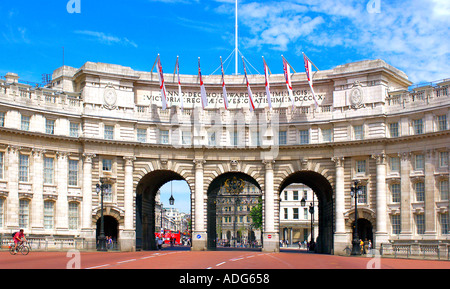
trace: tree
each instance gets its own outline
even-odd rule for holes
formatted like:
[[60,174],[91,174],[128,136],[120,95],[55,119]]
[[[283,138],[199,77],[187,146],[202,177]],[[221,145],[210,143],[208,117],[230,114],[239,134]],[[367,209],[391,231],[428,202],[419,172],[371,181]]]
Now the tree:
[[256,229],[262,229],[262,198],[259,198],[258,203],[255,207],[252,208],[250,212],[250,216],[252,219],[252,226]]

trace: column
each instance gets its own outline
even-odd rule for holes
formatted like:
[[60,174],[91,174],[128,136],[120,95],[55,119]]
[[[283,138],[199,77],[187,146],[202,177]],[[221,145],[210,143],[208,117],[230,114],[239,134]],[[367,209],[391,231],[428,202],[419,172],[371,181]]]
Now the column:
[[12,146],[8,146],[7,161],[4,162],[8,164],[8,168],[4,171],[7,175],[8,183],[8,187],[9,191],[8,196],[6,199],[6,206],[3,207],[7,209],[7,215],[8,217],[4,219],[4,221],[8,229],[12,229],[15,230],[19,229],[18,221],[19,203],[18,189],[19,179],[19,154],[18,147]]
[[279,232],[275,231],[275,205],[274,198],[274,175],[273,168],[274,160],[264,160],[263,163],[265,166],[265,181],[264,204],[264,223],[263,246],[262,250],[265,252],[279,252]]
[[133,226],[134,208],[133,202],[134,198],[133,185],[133,163],[137,158],[134,156],[124,156],[125,165],[124,172],[125,172],[124,181],[124,209],[125,213],[124,220],[124,229],[120,235],[120,241],[121,251],[135,251],[135,231]]
[[68,233],[68,170],[68,154],[64,152],[58,152],[56,160],[57,160],[55,172],[55,180],[57,187],[57,192],[58,196],[56,202],[56,210],[55,227],[58,233]]
[[29,158],[30,164],[30,172],[32,172],[29,177],[29,181],[32,185],[33,198],[32,198],[30,206],[30,215],[31,217],[30,222],[33,235],[34,234],[43,234],[44,226],[43,222],[44,216],[43,183],[43,179],[44,177],[43,172],[44,168],[43,159],[45,151],[38,149],[33,149],[32,153]]
[[371,156],[376,160],[376,230],[375,234],[374,247],[380,248],[380,244],[388,242],[387,223],[387,207],[386,184],[386,158],[385,154],[380,154]]
[[83,165],[83,179],[82,192],[83,196],[82,211],[82,226],[83,236],[88,239],[95,239],[95,228],[92,227],[92,196],[93,192],[92,183],[92,160],[97,155],[90,153],[83,153],[84,160]]
[[336,224],[334,240],[335,254],[344,253],[344,249],[348,246],[351,239],[351,234],[346,233],[345,226],[345,221],[344,217],[345,209],[344,169],[344,157],[334,157],[331,159],[335,164],[335,222]]
[[204,198],[203,181],[203,166],[205,162],[203,159],[194,159],[195,173],[194,212],[194,226],[192,234],[192,250],[198,251],[202,251],[207,249],[207,233],[205,227],[205,218],[204,220],[205,212]]
[[399,153],[399,157],[401,158],[401,170],[400,168],[401,176],[401,201],[400,205],[401,219],[401,232],[400,237],[403,239],[410,239],[412,236],[412,224],[411,201],[411,191],[410,168],[410,164],[411,152],[405,152],[403,153]]
[[426,151],[425,156],[424,179],[425,177],[425,205],[424,209],[425,213],[425,234],[427,238],[433,239],[436,235],[436,210],[435,187],[435,179],[434,170],[435,156],[436,152],[432,149]]

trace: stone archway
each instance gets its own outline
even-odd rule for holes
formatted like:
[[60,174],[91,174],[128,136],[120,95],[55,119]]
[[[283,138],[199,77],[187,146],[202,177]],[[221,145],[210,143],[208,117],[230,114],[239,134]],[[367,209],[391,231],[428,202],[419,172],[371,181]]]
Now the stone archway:
[[136,188],[136,250],[156,250],[155,231],[156,218],[155,215],[155,198],[158,191],[165,183],[175,180],[185,180],[181,175],[176,172],[169,170],[156,170],[146,174],[146,175],[141,178]]
[[332,254],[334,242],[333,238],[334,218],[333,194],[333,190],[332,186],[327,178],[321,174],[314,171],[303,170],[292,173],[283,179],[278,189],[279,195],[288,185],[296,183],[301,183],[311,188],[314,192],[319,202],[318,209],[319,207],[319,233],[316,239],[316,252],[319,253]]
[[[230,240],[230,246],[235,246],[243,240],[243,232],[251,231],[255,230],[247,218],[250,208],[255,206],[262,201],[262,194],[261,187],[254,178],[244,173],[238,172],[227,172],[216,177],[210,184],[207,191],[208,200],[207,203],[207,249],[212,250],[216,249],[218,245],[217,241],[223,234],[217,230],[227,232],[227,245]],[[255,234],[260,236],[260,229],[258,235],[253,231],[253,237]],[[244,239],[248,242],[248,237]]]

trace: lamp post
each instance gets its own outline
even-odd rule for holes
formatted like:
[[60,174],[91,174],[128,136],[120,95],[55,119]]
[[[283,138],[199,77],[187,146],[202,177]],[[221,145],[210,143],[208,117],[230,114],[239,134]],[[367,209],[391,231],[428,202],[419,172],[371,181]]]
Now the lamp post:
[[357,222],[358,218],[357,205],[357,199],[362,196],[362,188],[359,181],[355,179],[354,184],[351,188],[351,195],[355,200],[355,218],[353,234],[352,248],[351,255],[361,255],[361,251],[358,232],[358,226]]
[[101,198],[101,218],[100,233],[98,238],[99,240],[99,246],[97,247],[97,251],[107,251],[106,244],[106,240],[104,230],[104,217],[103,212],[104,208],[103,203],[104,192],[108,187],[108,186],[103,178],[100,179],[100,184],[96,184],[96,190],[97,194],[100,194]]
[[[309,207],[309,212],[311,215],[311,239],[309,249],[310,251],[314,251],[315,250],[314,235],[314,225],[313,227],[314,219],[314,192],[313,195],[313,200]],[[303,206],[303,208],[306,204],[306,201],[304,197],[303,197],[301,201],[301,206]]]

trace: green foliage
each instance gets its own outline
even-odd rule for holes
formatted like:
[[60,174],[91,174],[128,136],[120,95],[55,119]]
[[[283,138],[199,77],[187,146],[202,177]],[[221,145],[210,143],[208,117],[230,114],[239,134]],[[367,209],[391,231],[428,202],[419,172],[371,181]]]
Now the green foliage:
[[262,229],[262,198],[260,198],[259,201],[258,205],[257,205],[251,209],[250,214],[251,219],[252,217],[252,226],[256,229]]

